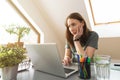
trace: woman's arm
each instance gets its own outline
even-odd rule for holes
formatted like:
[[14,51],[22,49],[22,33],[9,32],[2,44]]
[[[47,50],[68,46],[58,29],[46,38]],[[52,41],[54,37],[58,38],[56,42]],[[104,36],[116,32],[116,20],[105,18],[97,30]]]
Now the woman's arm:
[[86,54],[88,57],[92,58],[94,53],[95,53],[95,51],[96,49],[90,46],[87,46],[85,52],[80,43],[80,41],[74,41],[75,47],[78,53],[84,55]]
[[65,54],[64,57],[66,57],[67,56],[71,58],[72,57],[70,49],[66,48],[65,50]]
[[70,65],[72,60],[71,59],[72,57],[70,49],[67,49],[66,47],[65,52],[64,59],[63,60],[63,64],[66,65]]
[[[92,58],[94,53],[95,53],[96,48],[95,48],[96,46],[95,46],[97,43],[98,42],[98,35],[94,33],[94,34],[92,34],[92,36],[91,36],[91,41],[89,42],[89,45],[86,48],[85,50],[82,47],[80,42],[80,40],[79,40],[81,36],[83,35],[83,27],[80,27],[79,25],[77,30],[77,33],[73,36],[74,45],[75,45],[75,47],[78,53],[83,55],[87,55],[88,57]],[[89,46],[89,45],[91,45]],[[95,44],[95,45],[94,44]],[[94,45],[94,46],[93,45]],[[93,46],[93,47],[92,47]]]

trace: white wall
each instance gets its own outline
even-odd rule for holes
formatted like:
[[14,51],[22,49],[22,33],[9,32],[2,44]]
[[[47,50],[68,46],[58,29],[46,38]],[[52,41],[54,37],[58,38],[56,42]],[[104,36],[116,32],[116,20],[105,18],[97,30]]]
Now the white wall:
[[111,37],[113,38],[100,38],[99,41],[99,47],[97,51],[95,52],[98,54],[103,54],[110,55],[112,59],[120,59],[120,38],[118,37],[113,37],[115,38]]

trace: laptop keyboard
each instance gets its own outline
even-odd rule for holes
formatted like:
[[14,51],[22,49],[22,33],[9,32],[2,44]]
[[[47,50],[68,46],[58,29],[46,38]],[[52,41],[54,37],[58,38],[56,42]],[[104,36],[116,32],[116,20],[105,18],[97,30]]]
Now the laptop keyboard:
[[73,69],[64,68],[65,73],[67,73],[67,74],[75,70]]

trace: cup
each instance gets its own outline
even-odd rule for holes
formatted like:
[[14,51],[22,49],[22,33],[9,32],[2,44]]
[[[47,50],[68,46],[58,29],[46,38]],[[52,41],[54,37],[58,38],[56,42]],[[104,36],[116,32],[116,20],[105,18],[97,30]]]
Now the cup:
[[109,80],[110,78],[110,65],[111,57],[108,55],[97,55],[94,57],[95,65],[95,69],[96,79],[99,80]]
[[91,77],[91,72],[90,63],[86,62],[80,62],[80,64],[78,68],[79,68],[79,78],[84,79],[90,79]]
[[[91,64],[90,64],[90,58],[89,57],[81,57],[78,55],[78,69],[79,71],[78,72],[79,72],[79,77],[80,79],[90,79],[91,78]],[[79,57],[80,57],[80,58]]]

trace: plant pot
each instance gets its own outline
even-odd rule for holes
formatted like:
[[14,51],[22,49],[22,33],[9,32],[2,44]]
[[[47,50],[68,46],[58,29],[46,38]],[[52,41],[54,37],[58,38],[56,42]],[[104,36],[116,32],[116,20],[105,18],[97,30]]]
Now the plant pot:
[[15,42],[15,45],[19,45],[17,46],[22,47],[24,46],[24,42]]
[[6,67],[2,68],[2,80],[17,80],[17,77],[18,65],[17,65],[10,67]]

